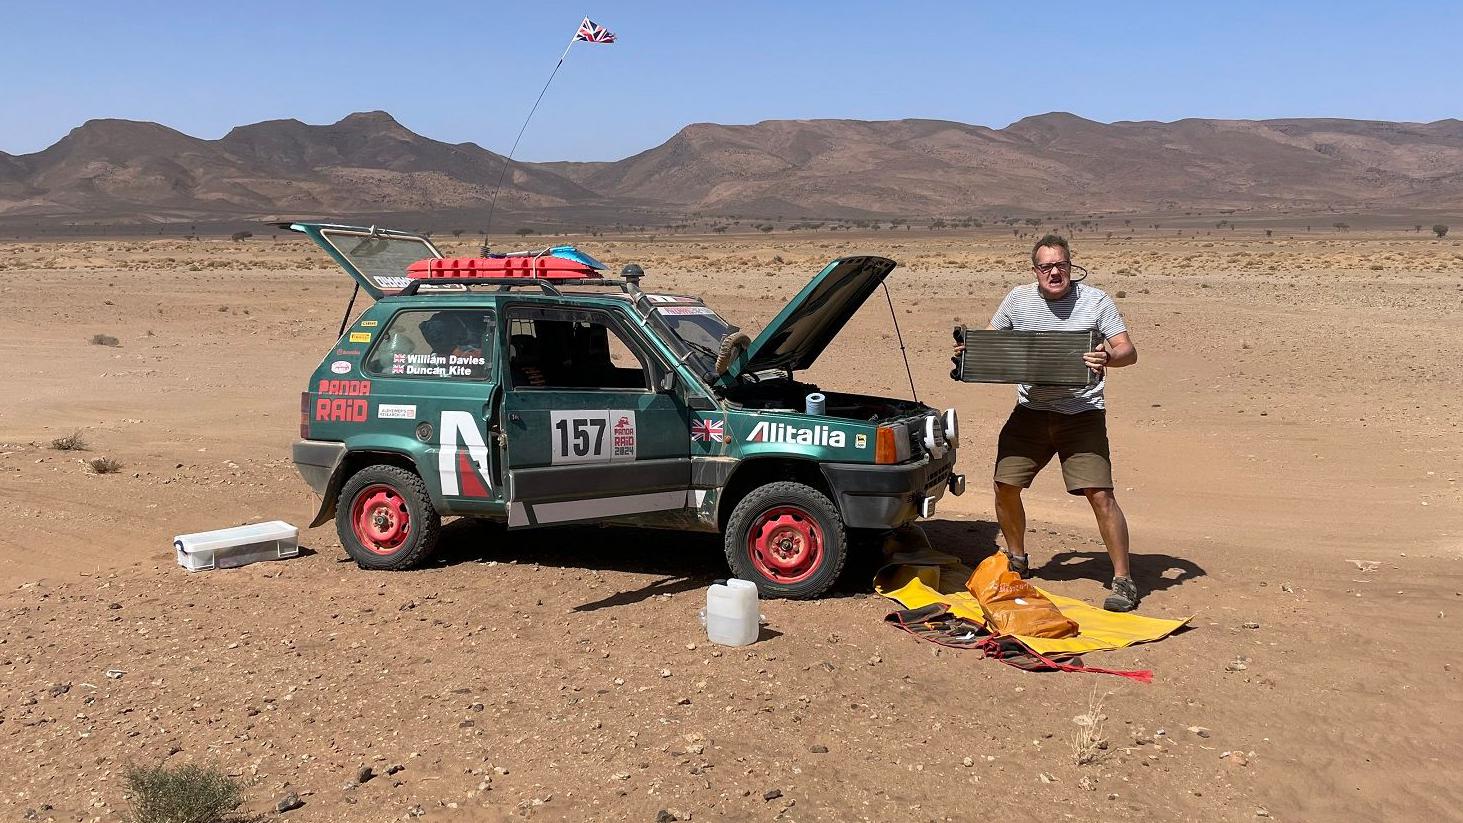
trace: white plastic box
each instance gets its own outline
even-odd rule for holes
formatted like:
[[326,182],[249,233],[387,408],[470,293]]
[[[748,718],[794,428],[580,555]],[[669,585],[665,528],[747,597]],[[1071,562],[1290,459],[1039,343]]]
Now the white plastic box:
[[282,521],[271,521],[211,531],[175,536],[174,544],[179,565],[190,571],[233,568],[260,561],[298,556],[298,528]]

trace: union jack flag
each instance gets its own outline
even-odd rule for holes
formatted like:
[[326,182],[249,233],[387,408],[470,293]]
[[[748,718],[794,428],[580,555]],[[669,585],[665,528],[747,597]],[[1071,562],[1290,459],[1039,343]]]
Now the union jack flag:
[[690,431],[692,440],[699,442],[715,442],[720,443],[725,441],[724,426],[723,421],[701,420],[696,420],[691,425]]
[[584,41],[596,43],[615,43],[615,35],[586,17],[582,22],[574,38],[575,41]]

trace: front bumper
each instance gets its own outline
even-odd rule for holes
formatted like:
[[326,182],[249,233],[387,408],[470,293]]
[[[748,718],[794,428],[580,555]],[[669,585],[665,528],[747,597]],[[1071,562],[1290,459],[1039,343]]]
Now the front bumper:
[[964,476],[953,474],[956,450],[950,449],[939,459],[926,458],[917,462],[893,465],[831,463],[820,466],[833,494],[846,526],[853,528],[894,528],[933,513],[935,504],[948,489],[958,494],[964,490]]

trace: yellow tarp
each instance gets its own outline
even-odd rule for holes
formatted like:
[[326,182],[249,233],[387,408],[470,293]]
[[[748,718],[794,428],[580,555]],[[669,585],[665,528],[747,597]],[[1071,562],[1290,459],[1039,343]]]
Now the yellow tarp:
[[[897,602],[907,609],[919,608],[937,602],[946,604],[954,615],[984,623],[983,615],[978,602],[964,587],[973,571],[954,557],[925,547],[893,555],[886,566],[877,573],[874,582],[876,592]],[[1078,624],[1080,631],[1076,637],[1058,639],[1018,636],[1023,643],[1040,654],[1069,653],[1076,654],[1121,648],[1138,643],[1158,640],[1175,631],[1191,619],[1173,620],[1146,617],[1133,613],[1115,613],[1040,589],[1064,615]]]

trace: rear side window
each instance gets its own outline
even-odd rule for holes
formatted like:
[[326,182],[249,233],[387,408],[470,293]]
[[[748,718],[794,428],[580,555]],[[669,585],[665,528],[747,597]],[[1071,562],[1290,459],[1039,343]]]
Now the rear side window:
[[365,370],[368,374],[388,378],[464,380],[486,380],[492,378],[493,348],[495,322],[493,313],[481,310],[449,309],[404,311],[395,315],[366,359]]

